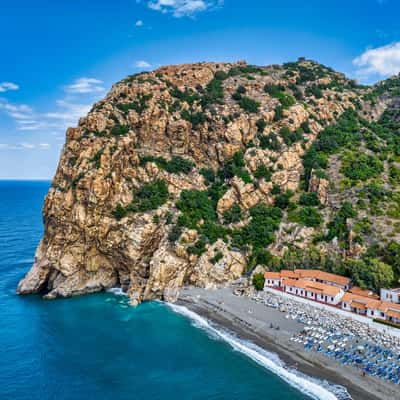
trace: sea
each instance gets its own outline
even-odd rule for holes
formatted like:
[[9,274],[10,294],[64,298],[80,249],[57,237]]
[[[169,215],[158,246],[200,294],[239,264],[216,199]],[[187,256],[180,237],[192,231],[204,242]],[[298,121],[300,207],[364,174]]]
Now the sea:
[[340,391],[326,383],[301,375],[281,362],[278,357],[236,337],[233,333],[224,331],[185,308],[156,301],[145,303],[135,308],[130,306],[127,297],[118,289],[107,292],[66,299],[44,300],[38,295],[18,296],[15,291],[19,281],[33,264],[35,251],[43,231],[41,211],[44,198],[50,185],[48,181],[0,181],[0,400],[7,400],[145,400],[195,399],[202,400],[304,400],[309,399],[332,400],[341,398]]

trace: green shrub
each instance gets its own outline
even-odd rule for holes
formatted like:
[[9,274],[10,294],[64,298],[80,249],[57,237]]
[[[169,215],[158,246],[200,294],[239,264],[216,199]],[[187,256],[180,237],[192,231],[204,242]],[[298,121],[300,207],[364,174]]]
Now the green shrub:
[[280,105],[275,108],[274,121],[276,122],[280,121],[283,117],[283,109],[282,105]]
[[242,213],[241,208],[238,204],[234,204],[230,209],[226,210],[223,214],[224,224],[229,224],[239,222],[242,218]]
[[288,127],[284,126],[286,127],[282,127],[279,133],[286,145],[290,146],[296,142],[300,141],[303,137],[302,131],[301,130],[291,131]]
[[265,281],[264,275],[261,273],[256,273],[258,274],[254,274],[252,280],[253,285],[257,291],[260,291],[264,289],[264,285]]
[[213,264],[214,264],[218,263],[222,258],[223,260],[223,253],[221,252],[217,252],[213,257],[208,260]]
[[262,133],[267,125],[266,121],[262,118],[261,118],[257,120],[256,125],[257,128],[259,133]]
[[197,240],[194,245],[188,247],[187,250],[188,253],[191,254],[195,255],[200,256],[207,250],[206,247],[206,243],[204,239],[205,238],[201,238]]
[[309,192],[305,193],[302,193],[299,200],[299,204],[305,206],[319,206],[320,204],[320,202],[317,193],[313,192]]
[[141,186],[141,187],[134,191],[133,198],[132,202],[127,206],[123,208],[120,204],[113,212],[114,217],[118,219],[122,218],[131,212],[143,212],[156,209],[165,203],[168,199],[168,189],[167,185],[164,180],[158,179],[157,180],[147,183]]
[[253,174],[255,178],[260,179],[264,178],[266,182],[269,182],[270,181],[272,176],[272,172],[271,169],[263,164],[262,164],[258,166],[256,170]]
[[232,232],[232,246],[240,248],[245,248],[250,245],[254,249],[264,248],[273,242],[275,239],[273,232],[278,228],[282,217],[282,213],[280,209],[275,207],[268,207],[265,205],[260,203],[250,209],[251,220],[248,225],[238,230]]
[[292,221],[308,227],[316,227],[320,226],[322,222],[322,218],[319,212],[314,208],[309,206],[306,206],[295,212],[291,215],[290,220]]
[[342,165],[341,172],[347,177],[355,181],[364,181],[369,179],[375,177],[379,176],[383,171],[383,165],[379,158],[373,155],[362,154],[353,152],[355,153],[347,153],[342,159]]
[[111,134],[115,136],[124,136],[128,134],[130,128],[129,125],[121,125],[118,123],[116,123],[111,130]]
[[258,109],[260,105],[260,103],[248,97],[244,96],[242,96],[239,102],[240,107],[244,110],[251,113],[255,113],[258,112]]
[[223,81],[224,80],[228,78],[229,76],[226,72],[222,71],[217,71],[216,73],[215,71],[214,77],[215,79]]
[[201,112],[196,112],[190,111],[186,109],[181,110],[181,117],[185,120],[189,122],[194,126],[192,127],[196,127],[201,124],[205,123],[207,119],[205,113]]
[[187,174],[191,172],[194,166],[194,163],[179,156],[173,156],[170,161],[162,157],[146,156],[140,156],[140,163],[142,166],[149,162],[154,162],[161,169],[165,170],[170,173],[182,173]]
[[239,152],[235,153],[233,157],[225,162],[222,168],[218,172],[219,178],[222,180],[231,179],[235,176],[239,177],[246,183],[252,183],[251,176],[245,168],[245,164],[243,152],[239,151]]
[[311,131],[309,124],[309,123],[310,122],[306,121],[301,124],[301,128],[304,132],[305,133],[310,133]]
[[289,207],[291,197],[293,197],[294,193],[293,191],[289,190],[286,191],[276,196],[275,201],[275,206],[281,209],[285,209]]
[[291,96],[287,94],[283,93],[279,92],[281,93],[277,93],[274,97],[278,99],[280,102],[282,107],[284,108],[288,108],[292,106],[296,103],[295,99]]
[[173,87],[170,91],[170,95],[180,100],[180,101],[188,103],[191,107],[196,101],[200,100],[200,96],[191,89],[185,89],[185,91],[182,91],[175,87]]
[[116,208],[113,210],[112,215],[118,220],[122,219],[123,218],[129,213],[127,209],[120,204],[118,204]]
[[101,157],[103,153],[103,149],[101,149],[96,152],[96,153],[91,159],[90,161],[94,163],[96,169],[100,168],[101,164]]
[[256,66],[250,65],[243,65],[241,66],[236,66],[231,68],[229,72],[229,76],[234,76],[246,74],[257,74],[264,75],[267,73],[261,68]]
[[214,182],[216,177],[213,169],[211,169],[202,168],[199,172],[204,178],[206,185],[208,185]]
[[207,239],[209,243],[214,243],[220,238],[224,240],[225,241],[227,237],[229,230],[214,221],[206,220],[198,229],[201,234]]
[[168,240],[173,243],[177,241],[180,237],[182,233],[182,227],[178,225],[174,225],[171,229],[168,235]]
[[210,83],[206,86],[205,91],[201,99],[201,104],[203,108],[213,104],[223,104],[224,97],[224,93],[222,84],[222,80],[214,78]]
[[260,147],[263,149],[269,149],[273,151],[280,151],[281,149],[281,144],[278,139],[277,135],[273,133],[268,134],[270,135],[258,135],[258,138],[260,142]]
[[276,95],[284,91],[285,91],[285,86],[280,84],[266,84],[264,87],[264,91],[273,97],[276,97]]
[[323,97],[323,93],[321,89],[321,86],[317,85],[310,85],[312,86],[308,86],[305,91],[308,96],[312,95],[316,98],[319,99]]
[[231,97],[232,97],[232,99],[236,101],[240,101],[242,99],[242,95],[238,92],[237,91],[233,93]]
[[374,318],[373,321],[384,325],[396,328],[400,329],[400,325],[398,324],[393,323],[389,321],[384,320],[376,318]]
[[208,221],[216,221],[217,218],[213,203],[208,196],[207,191],[191,190],[185,190],[180,193],[180,198],[176,204],[177,208],[182,212],[178,219],[178,223],[190,229],[197,229],[197,225],[200,220]]
[[275,184],[274,184],[271,190],[271,194],[273,195],[277,195],[281,193],[281,189],[279,185]]
[[148,94],[146,95],[142,93],[138,94],[138,99],[130,103],[123,103],[117,104],[117,108],[124,112],[127,112],[132,109],[136,111],[137,113],[141,114],[144,110],[148,108],[147,101],[152,98],[152,94]]
[[347,218],[354,218],[357,216],[357,212],[353,208],[352,204],[346,201],[342,203],[342,204],[340,209],[333,219],[328,225],[328,233],[326,239],[331,240],[336,238],[340,241],[347,243],[349,232],[347,225]]

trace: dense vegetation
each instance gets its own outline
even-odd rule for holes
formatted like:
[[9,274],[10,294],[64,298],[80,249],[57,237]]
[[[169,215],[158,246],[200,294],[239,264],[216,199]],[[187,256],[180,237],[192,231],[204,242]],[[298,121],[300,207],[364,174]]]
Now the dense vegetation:
[[168,199],[168,188],[166,182],[159,179],[145,184],[133,192],[133,199],[131,203],[125,207],[118,205],[113,212],[114,218],[120,219],[131,213],[139,212],[143,212],[156,209],[165,203]]
[[183,158],[179,156],[173,156],[170,160],[166,160],[166,159],[162,157],[146,156],[140,156],[140,163],[143,167],[147,162],[154,162],[159,168],[164,170],[170,173],[182,173],[187,174],[191,172],[194,166],[193,162]]

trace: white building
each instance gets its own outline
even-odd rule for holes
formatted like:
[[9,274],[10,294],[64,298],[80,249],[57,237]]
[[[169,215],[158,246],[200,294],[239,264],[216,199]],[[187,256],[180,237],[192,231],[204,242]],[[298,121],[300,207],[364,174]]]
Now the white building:
[[390,302],[393,303],[400,304],[400,288],[396,288],[394,289],[381,289],[380,292],[380,297],[382,301]]
[[282,286],[285,292],[291,294],[306,298],[312,300],[327,304],[333,305],[337,305],[341,300],[345,292],[340,288],[335,286],[329,285],[324,284],[319,282],[310,281],[306,279],[300,279],[296,280],[290,279],[286,279],[282,281]]
[[278,272],[265,272],[264,277],[265,280],[264,287],[270,287],[274,288],[281,287],[281,274]]

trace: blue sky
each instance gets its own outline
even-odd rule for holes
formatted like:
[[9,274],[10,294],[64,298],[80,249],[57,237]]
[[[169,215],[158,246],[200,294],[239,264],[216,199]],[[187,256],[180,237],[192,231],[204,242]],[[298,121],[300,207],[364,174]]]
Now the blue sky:
[[112,0],[61,1],[47,0],[1,0],[0,29],[2,60],[0,67],[0,178],[53,178],[65,136],[66,126],[75,126],[79,118],[84,115],[92,103],[103,96],[113,83],[139,70],[156,68],[161,65],[209,60],[216,61],[233,61],[244,59],[250,63],[264,65],[295,60],[300,56],[315,59],[365,83],[371,83],[400,71],[400,2],[396,0],[338,0],[332,1],[310,0],[300,2],[296,0],[247,0]]

